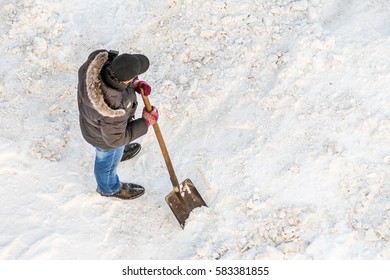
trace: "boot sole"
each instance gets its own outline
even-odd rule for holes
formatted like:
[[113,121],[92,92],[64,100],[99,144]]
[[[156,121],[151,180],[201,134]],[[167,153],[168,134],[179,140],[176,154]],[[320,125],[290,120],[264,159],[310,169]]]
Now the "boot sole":
[[116,195],[110,196],[116,198],[123,200],[132,200],[140,197],[146,192],[144,191],[142,193],[129,197],[114,196]]
[[143,192],[133,196],[129,197],[124,197],[117,195],[106,195],[100,194],[101,196],[111,198],[115,198],[123,200],[130,200],[138,198],[142,196],[145,192],[145,189]]

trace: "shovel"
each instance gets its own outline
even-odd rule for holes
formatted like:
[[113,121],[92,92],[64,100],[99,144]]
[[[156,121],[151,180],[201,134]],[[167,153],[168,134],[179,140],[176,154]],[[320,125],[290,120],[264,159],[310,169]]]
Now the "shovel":
[[[183,229],[184,229],[186,219],[188,218],[192,210],[198,207],[207,206],[203,199],[195,187],[191,180],[187,178],[180,184],[179,184],[172,164],[164,141],[157,121],[153,126],[153,127],[169,173],[171,182],[174,189],[167,195],[165,199],[170,208]],[[150,112],[152,111],[152,107],[148,97],[143,94],[143,89],[141,89],[141,95],[147,111]]]

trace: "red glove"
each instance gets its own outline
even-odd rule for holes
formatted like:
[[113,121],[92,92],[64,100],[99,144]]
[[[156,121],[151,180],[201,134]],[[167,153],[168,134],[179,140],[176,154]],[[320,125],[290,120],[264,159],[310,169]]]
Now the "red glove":
[[145,107],[143,110],[142,117],[145,119],[149,127],[153,125],[157,122],[159,115],[158,116],[158,111],[156,107],[152,106],[152,111],[150,112],[147,111]]
[[151,87],[147,82],[140,80],[136,80],[135,82],[134,80],[133,86],[136,92],[139,92],[137,93],[141,94],[141,88],[143,89],[144,93],[145,97],[146,96],[150,95],[151,91]]

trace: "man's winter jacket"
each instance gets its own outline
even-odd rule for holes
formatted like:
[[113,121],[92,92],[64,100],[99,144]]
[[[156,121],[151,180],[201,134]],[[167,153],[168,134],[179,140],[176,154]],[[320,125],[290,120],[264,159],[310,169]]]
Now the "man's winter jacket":
[[133,87],[114,82],[102,74],[109,63],[109,52],[105,50],[97,50],[90,54],[86,62],[79,68],[78,75],[78,97],[79,121],[82,134],[85,140],[93,146],[103,149],[114,149],[120,146],[126,145],[137,138],[147,133],[148,127],[144,118],[134,119],[134,115],[137,108],[137,97]]

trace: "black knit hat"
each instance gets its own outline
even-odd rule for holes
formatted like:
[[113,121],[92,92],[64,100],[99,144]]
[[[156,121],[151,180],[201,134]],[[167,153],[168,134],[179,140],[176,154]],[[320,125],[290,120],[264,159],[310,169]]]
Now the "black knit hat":
[[130,80],[135,77],[147,71],[149,67],[149,59],[145,55],[139,54],[130,54],[124,53],[114,58],[112,62],[110,67],[112,71],[114,76],[120,81],[125,81]]

